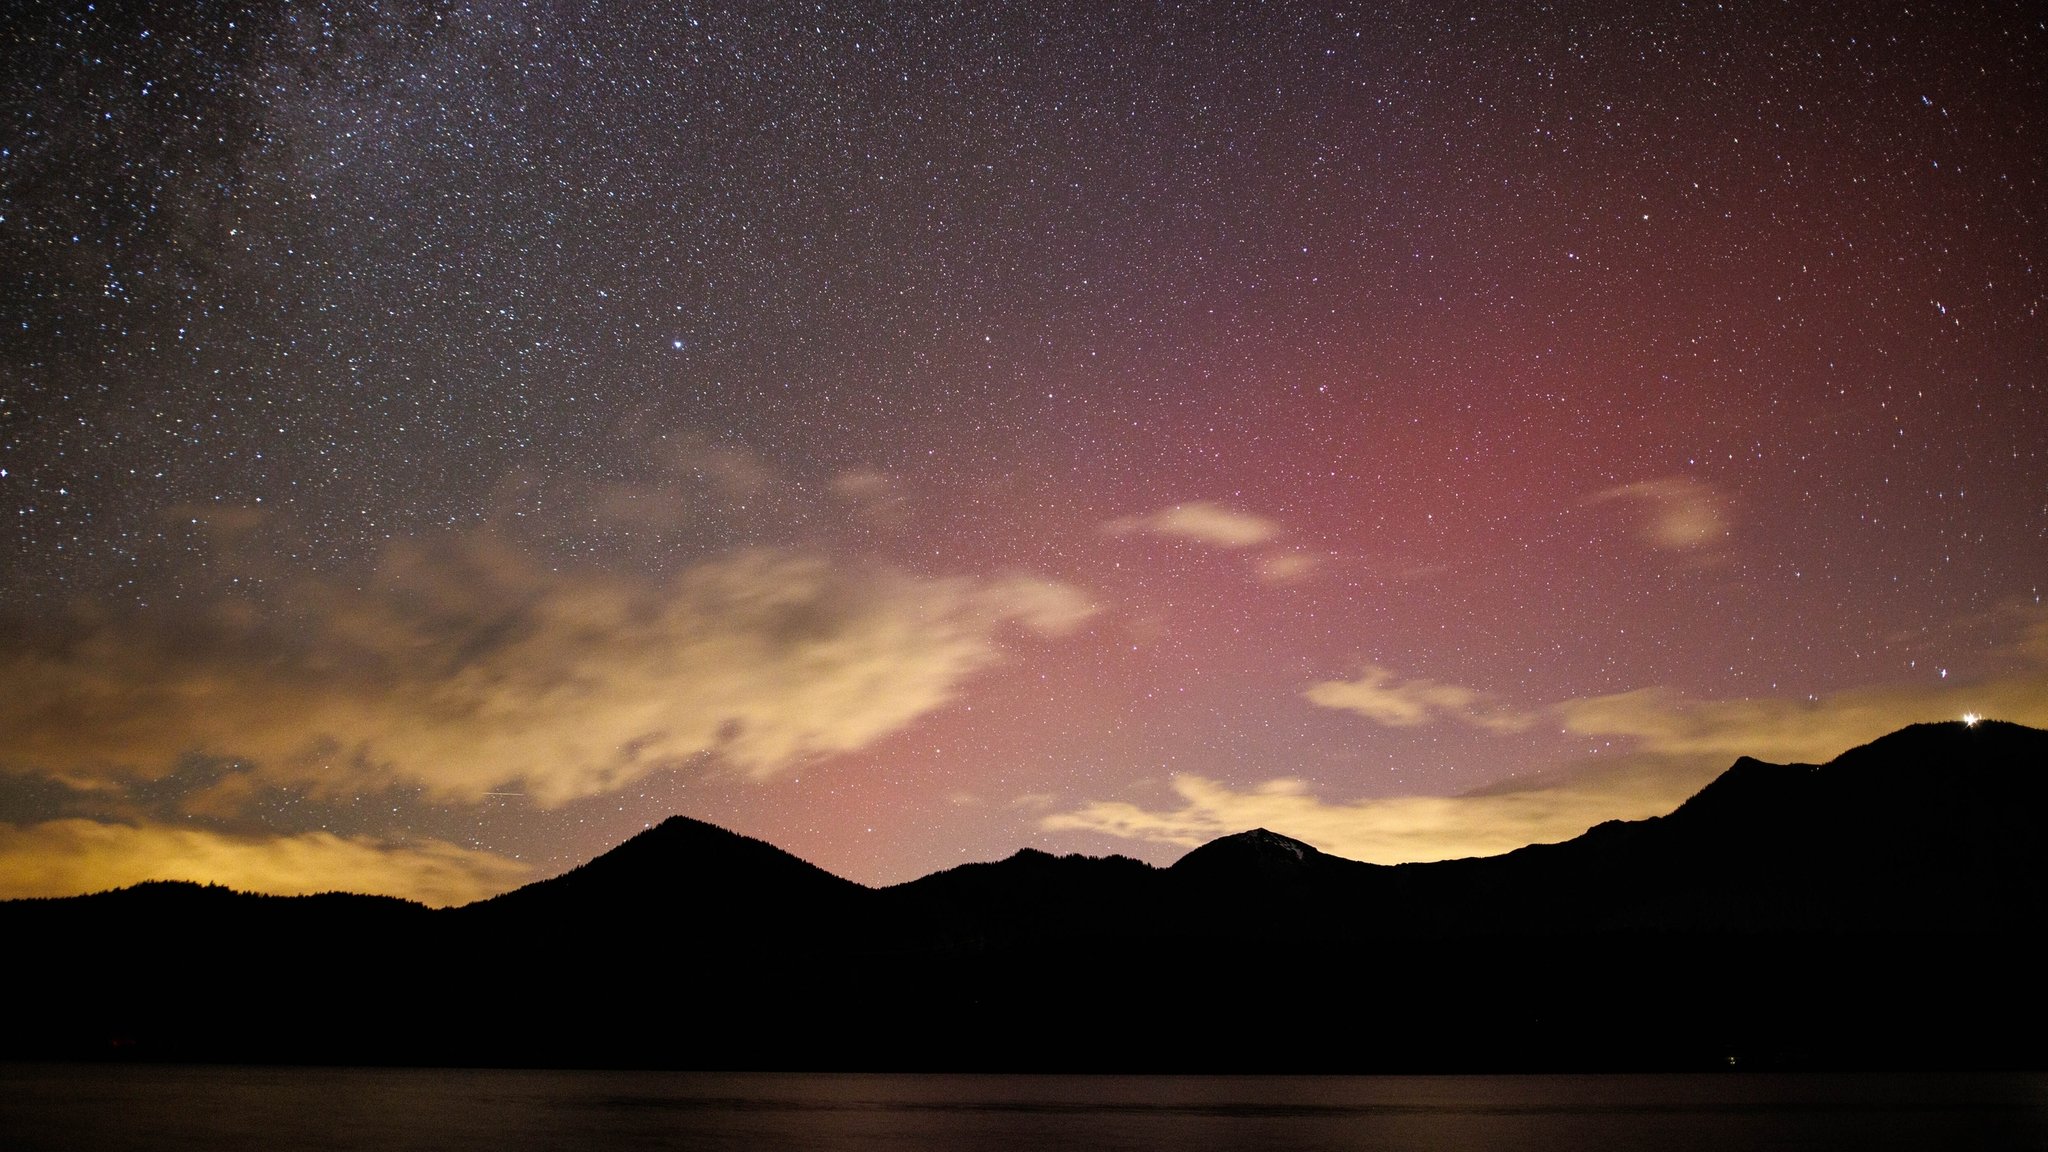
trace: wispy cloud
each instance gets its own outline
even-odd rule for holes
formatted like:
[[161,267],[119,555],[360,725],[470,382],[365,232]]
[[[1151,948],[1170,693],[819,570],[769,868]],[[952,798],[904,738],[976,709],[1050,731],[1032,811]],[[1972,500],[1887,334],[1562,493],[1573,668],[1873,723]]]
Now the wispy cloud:
[[1729,534],[1728,501],[1707,484],[1686,476],[1673,476],[1616,486],[1593,493],[1584,500],[1589,506],[1621,501],[1639,512],[1637,531],[1640,540],[1659,550],[1680,553],[1706,553],[1724,544]]
[[1413,727],[1446,718],[1474,726],[1505,732],[1525,730],[1537,722],[1537,715],[1502,705],[1480,691],[1422,678],[1399,680],[1390,669],[1368,664],[1357,679],[1323,681],[1310,686],[1303,694],[1311,703],[1360,715],[1378,724],[1391,727]]
[[1189,540],[1224,548],[1239,549],[1252,547],[1274,539],[1281,533],[1277,521],[1208,501],[1198,501],[1173,506],[1144,516],[1120,518],[1106,525],[1105,530],[1113,534],[1145,533]]
[[1250,552],[1251,573],[1261,582],[1276,585],[1294,584],[1308,579],[1322,564],[1325,557],[1285,542],[1285,531],[1280,521],[1211,501],[1197,501],[1176,505],[1141,516],[1122,517],[1103,524],[1102,531],[1113,536],[1143,535],[1195,543],[1235,552]]
[[1313,554],[1302,552],[1270,552],[1260,558],[1257,564],[1257,573],[1262,581],[1273,584],[1290,584],[1306,579],[1322,564],[1322,558]]
[[1052,638],[1074,629],[1093,609],[1074,587],[1021,574],[1001,579],[933,578],[796,550],[747,550],[703,560],[664,580],[638,580],[605,570],[554,569],[499,539],[481,533],[433,546],[399,546],[364,587],[302,581],[276,603],[222,600],[178,616],[138,613],[23,622],[19,642],[0,655],[0,766],[73,780],[159,778],[191,754],[243,761],[268,780],[289,780],[311,791],[414,784],[436,799],[469,799],[510,787],[546,806],[621,788],[653,771],[693,762],[766,778],[809,758],[866,747],[950,702],[971,675],[1001,660],[1005,628]]

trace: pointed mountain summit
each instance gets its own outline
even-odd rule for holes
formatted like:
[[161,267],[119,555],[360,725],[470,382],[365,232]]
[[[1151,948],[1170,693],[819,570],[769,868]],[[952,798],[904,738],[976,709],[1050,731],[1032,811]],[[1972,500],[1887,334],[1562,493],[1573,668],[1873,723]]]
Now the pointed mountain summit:
[[695,917],[718,916],[757,920],[837,914],[869,890],[765,842],[687,817],[673,816],[592,860],[558,876],[529,885],[469,907],[487,916],[656,914],[685,913]]
[[1261,827],[1213,840],[1190,851],[1171,866],[1170,871],[1180,877],[1197,880],[1249,883],[1293,880],[1309,874],[1335,860],[1309,844]]

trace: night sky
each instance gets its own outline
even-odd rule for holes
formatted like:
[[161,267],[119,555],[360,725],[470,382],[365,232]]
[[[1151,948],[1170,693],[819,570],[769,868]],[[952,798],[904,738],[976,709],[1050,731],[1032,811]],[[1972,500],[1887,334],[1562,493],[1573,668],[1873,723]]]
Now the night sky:
[[759,837],[870,885],[1032,847],[1170,861],[1194,843],[1257,825],[1378,862],[1490,853],[1668,810],[1740,755],[1817,762],[1908,722],[1978,714],[2048,725],[2048,30],[2039,4],[1892,5],[1842,12],[1766,3],[1149,5],[79,3],[17,8],[0,29],[0,694],[0,896],[68,894],[170,876],[284,893],[346,887],[456,903],[560,871],[677,812]]

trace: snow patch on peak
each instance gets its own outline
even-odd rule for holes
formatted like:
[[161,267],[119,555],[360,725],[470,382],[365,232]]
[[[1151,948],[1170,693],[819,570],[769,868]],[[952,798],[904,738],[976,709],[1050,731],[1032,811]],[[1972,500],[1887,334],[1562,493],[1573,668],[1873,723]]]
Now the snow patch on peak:
[[1242,834],[1242,838],[1259,846],[1286,852],[1298,860],[1305,859],[1308,852],[1313,851],[1312,847],[1304,843],[1261,827],[1253,829]]

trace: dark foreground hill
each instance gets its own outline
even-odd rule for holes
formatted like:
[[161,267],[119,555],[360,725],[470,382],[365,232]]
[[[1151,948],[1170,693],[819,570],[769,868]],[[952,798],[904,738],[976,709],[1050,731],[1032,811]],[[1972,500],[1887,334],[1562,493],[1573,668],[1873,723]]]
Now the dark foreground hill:
[[86,898],[0,903],[15,1005],[0,1028],[0,1055],[793,1068],[1328,1071],[2048,1066],[2048,994],[2039,971],[2048,903],[2048,732],[1989,722],[1912,726],[1818,767],[1741,760],[1676,812],[1490,858],[1385,867],[1343,860],[1263,828],[1219,839],[1163,870],[1127,858],[1056,857],[1031,850],[874,891],[833,876],[771,846],[687,818],[674,818],[572,872],[475,905],[444,911],[366,897],[260,898],[186,884],[155,884]]

